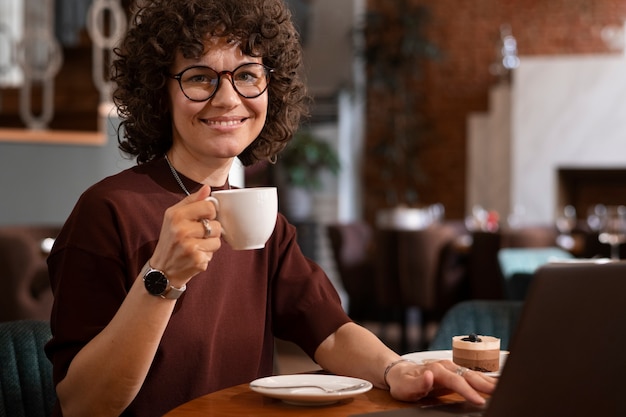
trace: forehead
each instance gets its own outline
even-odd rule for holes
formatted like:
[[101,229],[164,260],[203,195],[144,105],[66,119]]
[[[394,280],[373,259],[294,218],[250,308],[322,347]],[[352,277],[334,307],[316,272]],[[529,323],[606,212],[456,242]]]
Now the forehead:
[[243,53],[239,42],[237,41],[222,37],[207,37],[204,42],[203,54],[199,57],[185,57],[180,49],[176,53],[175,66],[183,66],[200,64],[209,66],[221,63],[228,64],[243,62],[261,62],[262,58],[249,56]]

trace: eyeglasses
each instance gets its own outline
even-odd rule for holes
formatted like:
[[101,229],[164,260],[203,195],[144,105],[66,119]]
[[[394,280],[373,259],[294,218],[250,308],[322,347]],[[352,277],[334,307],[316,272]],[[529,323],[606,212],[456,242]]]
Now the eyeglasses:
[[188,99],[195,102],[202,102],[211,99],[216,93],[219,87],[222,76],[226,75],[230,75],[230,81],[235,91],[243,98],[254,98],[259,96],[265,92],[269,85],[270,75],[274,70],[260,63],[247,63],[239,66],[232,71],[224,71],[218,72],[207,66],[193,66],[188,68],[177,74],[170,76],[178,81],[181,90]]

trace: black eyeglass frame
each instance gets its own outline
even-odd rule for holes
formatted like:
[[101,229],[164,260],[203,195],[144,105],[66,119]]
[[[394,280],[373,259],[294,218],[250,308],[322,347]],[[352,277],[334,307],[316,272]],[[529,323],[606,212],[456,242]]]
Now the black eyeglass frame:
[[[177,80],[182,93],[183,93],[188,100],[195,102],[204,102],[209,100],[215,96],[221,84],[222,75],[229,75],[230,82],[235,92],[240,96],[247,99],[255,98],[261,96],[268,89],[272,73],[274,72],[274,69],[267,66],[261,63],[243,63],[231,71],[227,70],[221,71],[219,72],[208,66],[202,65],[195,65],[184,69],[180,72],[176,74],[171,74],[170,77]],[[196,68],[205,68],[211,70],[217,74],[217,81],[215,89],[207,98],[200,100],[189,97],[185,91],[182,84],[182,77],[185,72]],[[241,68],[248,65],[261,65],[264,69],[266,80],[266,85],[264,89],[257,94],[250,96],[243,95],[238,89],[233,78],[235,72]]]

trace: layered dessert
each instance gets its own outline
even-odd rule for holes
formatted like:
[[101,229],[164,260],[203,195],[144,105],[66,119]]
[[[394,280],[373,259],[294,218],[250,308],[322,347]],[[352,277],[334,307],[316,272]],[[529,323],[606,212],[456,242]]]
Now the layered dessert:
[[453,353],[453,362],[458,365],[472,370],[484,372],[494,372],[499,370],[500,364],[500,339],[495,337],[470,334],[471,335],[454,336],[452,341]]

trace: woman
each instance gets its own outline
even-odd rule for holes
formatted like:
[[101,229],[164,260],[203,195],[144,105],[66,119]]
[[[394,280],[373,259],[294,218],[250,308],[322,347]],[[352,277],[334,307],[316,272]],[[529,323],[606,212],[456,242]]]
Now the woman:
[[[296,342],[326,370],[369,380],[401,400],[417,400],[437,388],[453,389],[478,404],[484,401],[477,391],[491,393],[494,381],[474,372],[459,374],[451,361],[421,366],[402,360],[371,333],[350,321],[342,309],[338,296],[320,267],[305,258],[296,244],[294,228],[279,214],[273,235],[262,250],[234,251],[220,239],[221,229],[212,203],[205,200],[212,190],[229,188],[228,173],[235,156],[246,165],[265,160],[273,161],[291,137],[305,111],[305,90],[299,75],[301,60],[299,40],[282,0],[154,0],[140,10],[117,52],[114,75],[117,86],[114,96],[122,120],[121,150],[137,158],[137,166],[96,183],[82,195],[58,238],[48,262],[56,300],[51,319],[53,338],[46,348],[53,364],[59,402],[54,416],[157,416],[195,397],[272,373],[273,336]],[[167,278],[167,286],[155,291],[154,278]]]

